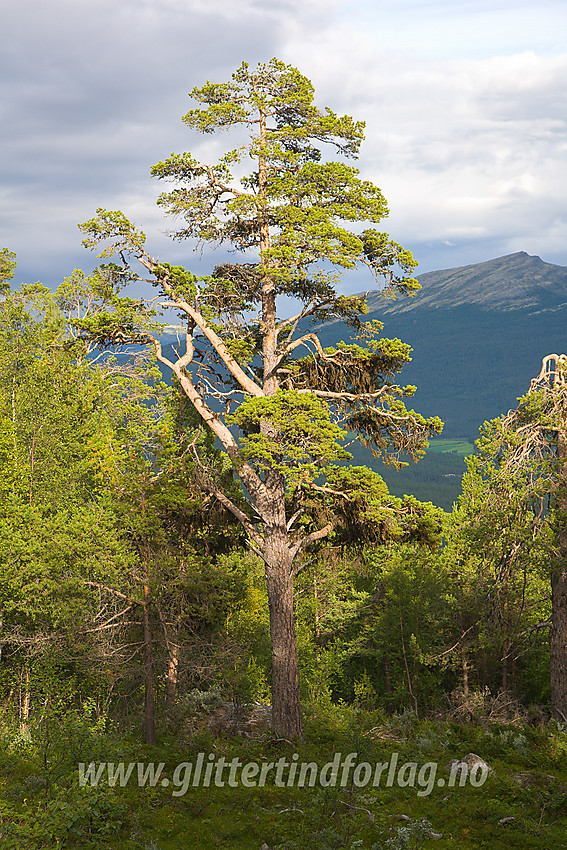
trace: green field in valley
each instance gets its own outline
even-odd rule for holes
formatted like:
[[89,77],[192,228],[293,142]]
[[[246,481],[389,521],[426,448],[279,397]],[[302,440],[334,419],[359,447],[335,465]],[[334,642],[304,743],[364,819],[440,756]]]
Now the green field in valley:
[[464,438],[449,439],[437,438],[431,441],[425,456],[416,463],[409,461],[408,465],[400,470],[387,466],[379,459],[374,458],[370,449],[357,444],[350,445],[348,449],[353,456],[351,464],[357,466],[367,466],[373,469],[383,478],[392,494],[396,496],[413,495],[421,501],[430,501],[447,511],[451,511],[461,491],[461,480],[466,469],[465,458],[474,452],[474,445]]
[[474,451],[474,445],[469,441],[462,439],[447,439],[439,438],[431,441],[428,449],[428,453],[446,453],[453,452],[465,457],[473,453]]

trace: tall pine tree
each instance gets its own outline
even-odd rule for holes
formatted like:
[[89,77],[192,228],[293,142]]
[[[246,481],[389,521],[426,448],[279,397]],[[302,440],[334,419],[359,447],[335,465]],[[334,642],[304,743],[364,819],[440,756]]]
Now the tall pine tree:
[[[299,558],[309,545],[331,532],[331,522],[306,531],[299,522],[302,494],[333,487],[324,481],[337,463],[350,457],[341,444],[349,431],[396,463],[402,451],[419,458],[429,435],[442,429],[438,418],[426,420],[403,404],[416,388],[399,386],[394,379],[411,354],[408,344],[379,338],[380,325],[359,320],[366,309],[364,296],[340,296],[335,289],[340,272],[364,267],[386,293],[410,293],[420,288],[411,275],[416,264],[410,253],[383,233],[367,227],[389,214],[382,192],[341,159],[357,157],[365,125],[314,106],[312,84],[294,68],[275,59],[252,70],[245,62],[226,84],[207,84],[190,92],[199,105],[183,118],[187,126],[206,134],[231,129],[238,143],[214,164],[201,163],[188,153],[172,156],[152,168],[153,175],[175,186],[158,200],[166,212],[184,220],[174,238],[214,244],[226,243],[243,254],[243,262],[219,264],[211,276],[197,278],[184,268],[155,260],[145,248],[145,238],[121,212],[97,211],[97,217],[81,225],[88,247],[106,243],[100,257],[120,256],[121,264],[109,264],[102,275],[115,293],[111,306],[76,323],[83,334],[99,344],[118,345],[130,342],[151,342],[160,362],[173,371],[198,414],[223,446],[247,493],[248,507],[243,510],[221,486],[213,471],[202,466],[201,483],[242,523],[252,547],[264,561],[269,602],[272,655],[273,732],[288,738],[301,735],[300,689],[293,607],[293,581]],[[183,338],[173,356],[165,352],[150,320],[157,305],[176,309],[184,324]],[[130,264],[135,257],[163,298],[152,305],[119,296],[120,285],[140,279]],[[353,339],[324,350],[314,329],[318,323],[334,318],[346,320],[353,330]],[[281,314],[282,296],[290,296],[298,306],[294,315]],[[336,496],[349,499],[348,481]]]

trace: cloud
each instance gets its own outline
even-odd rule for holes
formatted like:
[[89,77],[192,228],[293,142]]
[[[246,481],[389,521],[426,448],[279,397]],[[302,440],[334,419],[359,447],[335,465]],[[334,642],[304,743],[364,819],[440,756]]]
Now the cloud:
[[193,264],[188,245],[171,244],[160,232],[168,227],[154,203],[161,186],[148,178],[150,165],[174,151],[190,150],[201,157],[218,155],[227,139],[195,136],[179,120],[190,105],[186,92],[208,79],[222,82],[245,59],[253,64],[276,55],[300,68],[314,82],[319,102],[367,121],[367,138],[360,163],[361,173],[381,186],[391,205],[388,232],[414,250],[424,270],[442,266],[450,254],[452,265],[483,260],[515,249],[545,254],[545,260],[567,263],[565,248],[566,136],[564,99],[567,58],[556,43],[565,8],[552,0],[535,5],[527,2],[424,3],[412,1],[280,0],[100,0],[95,4],[82,0],[22,0],[5,10],[0,61],[1,144],[0,223],[3,243],[19,252],[21,276],[56,284],[75,264],[89,265],[92,259],[81,250],[76,223],[91,216],[97,206],[125,209],[151,236],[154,252]]
[[[432,246],[472,239],[478,246],[477,261],[491,258],[483,253],[483,244],[492,251],[495,240],[500,243],[499,253],[507,253],[513,244],[533,254],[545,250],[548,260],[565,264],[567,170],[565,166],[567,131],[564,91],[567,74],[567,55],[538,56],[532,51],[514,55],[477,60],[414,61],[409,63],[397,54],[373,51],[373,35],[353,29],[339,46],[336,33],[327,33],[327,44],[319,43],[310,62],[318,74],[325,55],[333,54],[336,45],[339,58],[328,75],[325,86],[350,113],[367,119],[367,137],[360,162],[365,175],[381,186],[390,203],[391,213],[388,228],[431,268],[442,262]],[[339,70],[347,66],[353,70],[344,81]]]

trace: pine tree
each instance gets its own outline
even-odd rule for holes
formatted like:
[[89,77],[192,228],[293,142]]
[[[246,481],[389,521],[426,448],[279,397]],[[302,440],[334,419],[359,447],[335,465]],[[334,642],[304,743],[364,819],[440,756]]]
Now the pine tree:
[[544,358],[540,375],[531,382],[529,393],[518,399],[518,406],[505,415],[484,424],[477,444],[478,454],[468,460],[469,473],[465,478],[465,497],[458,522],[468,528],[468,535],[478,538],[471,548],[481,554],[488,549],[498,571],[494,596],[508,583],[515,570],[524,570],[522,599],[519,614],[525,606],[526,570],[533,572],[542,561],[547,567],[547,578],[551,585],[551,618],[534,626],[524,614],[524,633],[549,626],[551,708],[556,719],[567,721],[567,428],[567,358],[563,355],[551,354]]
[[[425,419],[404,405],[416,388],[396,385],[395,376],[410,358],[410,346],[378,337],[381,325],[360,320],[366,309],[364,296],[341,296],[335,290],[340,273],[361,267],[369,270],[385,293],[411,294],[420,287],[411,275],[416,264],[410,253],[383,233],[363,226],[378,222],[389,213],[381,191],[340,159],[357,157],[365,125],[314,106],[312,84],[295,69],[275,59],[252,70],[245,62],[226,84],[207,83],[190,94],[201,105],[183,117],[187,126],[206,134],[226,130],[247,135],[214,164],[199,163],[190,153],[172,155],[152,168],[152,175],[175,185],[158,200],[166,212],[184,220],[175,237],[215,245],[226,243],[243,254],[243,263],[221,263],[210,276],[196,277],[184,268],[155,260],[145,248],[145,236],[121,213],[99,209],[95,218],[81,225],[88,248],[106,243],[100,257],[120,256],[122,264],[108,264],[99,272],[112,305],[76,322],[83,335],[104,345],[150,342],[160,362],[172,371],[203,422],[223,446],[245,490],[249,507],[241,508],[220,485],[213,471],[201,466],[201,486],[215,496],[243,525],[251,546],[265,563],[271,630],[273,731],[287,739],[301,735],[299,674],[293,608],[293,578],[302,552],[331,531],[332,522],[307,531],[298,523],[302,494],[335,489],[324,483],[326,474],[349,456],[341,444],[349,431],[397,464],[402,452],[421,457],[429,435],[442,429],[438,418]],[[165,353],[153,322],[157,306],[175,308],[184,323],[183,340],[173,355]],[[137,258],[163,298],[152,304],[119,296],[121,285],[141,279],[129,264]],[[315,325],[339,317],[353,328],[353,339],[323,350]],[[282,295],[300,305],[293,316],[282,314]],[[348,499],[349,484],[333,494]],[[252,172],[242,174],[251,160]]]

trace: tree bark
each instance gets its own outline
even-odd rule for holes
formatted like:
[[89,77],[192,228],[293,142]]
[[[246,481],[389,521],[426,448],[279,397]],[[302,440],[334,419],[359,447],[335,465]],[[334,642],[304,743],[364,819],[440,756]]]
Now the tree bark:
[[508,657],[510,649],[510,643],[508,640],[504,640],[502,650],[502,668],[501,689],[504,694],[508,689]]
[[552,575],[551,579],[552,597],[552,611],[550,635],[550,672],[551,706],[553,717],[567,723],[567,571],[564,558],[562,562]]
[[466,699],[469,695],[469,668],[466,654],[464,649],[461,654],[461,661],[463,681],[463,694]]
[[[550,679],[551,709],[554,717],[563,722],[567,722],[567,529],[564,525],[559,536],[559,544],[558,561],[551,575],[552,606],[550,636]],[[565,522],[565,515],[560,521]]]
[[557,502],[559,529],[558,559],[551,576],[552,606],[550,637],[550,689],[552,714],[557,719],[567,723],[567,432],[561,428],[558,435],[558,457],[562,462]]
[[313,587],[314,609],[314,622],[315,638],[318,640],[320,636],[319,613],[318,583],[317,576],[317,571],[314,567],[313,574]]
[[144,650],[144,678],[145,690],[144,713],[144,726],[146,743],[152,745],[156,745],[155,716],[155,689],[153,665],[153,645],[150,616],[150,605],[148,585],[146,583],[144,587],[143,616]]
[[166,705],[169,710],[174,708],[177,691],[178,675],[180,659],[180,645],[176,642],[168,642],[168,669],[165,686]]
[[266,575],[270,625],[272,669],[272,731],[277,737],[289,739],[299,738],[303,734],[301,713],[299,668],[293,604],[293,579],[292,560],[287,543],[287,534],[280,529],[272,527],[266,529],[266,545],[265,549]]
[[179,668],[181,657],[181,646],[179,640],[181,625],[181,615],[177,616],[175,622],[171,631],[159,604],[154,603],[161,622],[168,658],[168,667],[165,679],[165,701],[167,710],[170,711],[174,708],[178,685]]
[[21,731],[27,731],[29,718],[31,697],[30,696],[30,675],[29,668],[26,664],[24,679],[23,690],[21,688],[20,717],[20,721]]
[[567,723],[567,432],[561,427],[557,436],[557,455],[561,464],[559,474],[557,505],[558,521],[559,525],[557,561],[551,574],[551,628],[549,634],[549,666],[551,701],[551,712],[556,719]]

